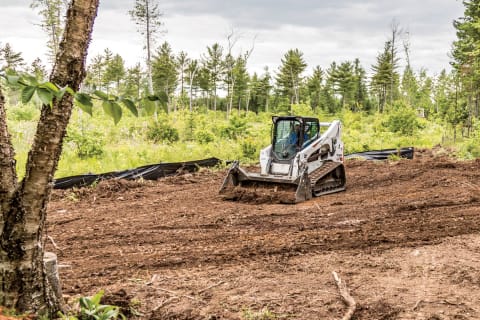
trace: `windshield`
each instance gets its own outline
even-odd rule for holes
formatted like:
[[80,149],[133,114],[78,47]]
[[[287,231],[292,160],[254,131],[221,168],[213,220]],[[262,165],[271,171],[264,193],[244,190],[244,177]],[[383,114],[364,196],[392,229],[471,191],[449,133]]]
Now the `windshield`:
[[274,128],[273,137],[274,144],[273,151],[277,159],[284,160],[288,160],[292,158],[300,149],[300,147],[303,142],[302,129],[300,121],[293,119],[283,119],[277,121]]

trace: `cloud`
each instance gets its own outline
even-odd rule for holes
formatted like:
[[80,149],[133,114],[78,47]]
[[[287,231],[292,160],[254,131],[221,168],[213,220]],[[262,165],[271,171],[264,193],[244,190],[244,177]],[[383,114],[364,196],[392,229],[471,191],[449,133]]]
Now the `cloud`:
[[[394,19],[404,31],[401,41],[409,34],[411,63],[416,68],[426,67],[431,73],[437,73],[443,68],[448,68],[449,59],[447,55],[455,35],[452,21],[463,15],[463,7],[461,1],[443,0],[405,0],[401,3],[381,0],[325,0],[321,1],[303,0],[245,0],[241,1],[225,0],[159,0],[160,9],[164,14],[163,21],[168,32],[160,37],[158,43],[168,41],[175,52],[186,51],[192,58],[199,58],[212,43],[226,44],[226,34],[233,28],[241,37],[235,48],[237,53],[250,48],[255,37],[255,49],[249,61],[249,70],[261,72],[266,65],[272,70],[276,70],[283,55],[291,48],[297,48],[303,52],[310,69],[317,65],[326,68],[333,61],[339,62],[359,58],[367,72],[390,35],[390,27]],[[133,6],[133,0],[102,0],[100,4],[89,54],[90,58],[108,48],[122,56],[130,66],[143,59],[144,54],[142,38],[128,14]],[[32,61],[35,57],[46,53],[45,43],[46,37],[39,27],[34,25],[40,20],[33,10],[29,8],[30,0],[2,0],[2,9],[0,13],[0,43],[10,42],[16,51],[22,51],[26,60]],[[403,53],[401,44],[398,52]]]

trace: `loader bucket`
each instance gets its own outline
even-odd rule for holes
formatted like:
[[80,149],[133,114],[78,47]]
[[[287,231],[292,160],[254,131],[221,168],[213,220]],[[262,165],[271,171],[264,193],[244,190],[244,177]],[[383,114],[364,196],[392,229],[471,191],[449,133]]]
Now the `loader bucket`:
[[298,178],[294,179],[285,176],[263,175],[258,173],[248,172],[241,168],[238,161],[235,161],[229,170],[220,189],[219,193],[222,194],[224,199],[229,200],[248,202],[261,203],[267,202],[272,203],[298,203],[312,198],[312,191],[310,181],[306,168]]

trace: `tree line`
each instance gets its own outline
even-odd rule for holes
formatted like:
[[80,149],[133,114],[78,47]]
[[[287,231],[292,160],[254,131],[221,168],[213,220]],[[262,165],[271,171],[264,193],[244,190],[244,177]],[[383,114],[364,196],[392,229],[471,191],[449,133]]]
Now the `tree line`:
[[[429,75],[424,68],[416,72],[411,67],[408,33],[402,30],[397,22],[393,21],[390,28],[391,34],[377,54],[375,63],[366,69],[359,60],[332,62],[326,68],[316,65],[307,73],[308,66],[300,49],[294,48],[284,54],[276,71],[266,68],[260,73],[248,71],[248,60],[254,49],[254,45],[247,51],[234,54],[233,49],[240,35],[233,30],[227,35],[225,47],[216,42],[205,48],[205,52],[199,57],[192,57],[185,51],[173,52],[172,47],[167,41],[155,46],[157,40],[163,32],[162,14],[156,0],[136,0],[130,14],[144,40],[147,55],[144,68],[140,62],[128,68],[120,53],[114,53],[108,48],[91,59],[81,90],[89,92],[96,90],[132,97],[159,96],[164,98],[163,107],[167,113],[179,109],[197,110],[207,109],[225,111],[228,117],[233,110],[242,111],[285,113],[291,112],[291,104],[304,104],[315,110],[333,113],[348,109],[354,112],[387,112],[401,108],[409,108],[428,118],[439,118],[452,125],[454,129],[460,126],[470,132],[479,114],[478,98],[480,81],[478,55],[478,34],[475,30],[479,12],[479,0],[464,1],[465,15],[454,22],[458,40],[453,43],[451,55],[453,69],[448,72],[444,69],[435,77]],[[54,58],[62,23],[60,12],[65,9],[65,0],[33,0],[32,7],[38,9],[42,20],[41,26],[48,35],[49,57]],[[39,77],[45,77],[46,69],[38,59],[26,67],[20,52],[15,52],[7,42],[0,50],[0,62],[4,68],[25,70]],[[400,64],[401,57],[404,63],[401,71]]]

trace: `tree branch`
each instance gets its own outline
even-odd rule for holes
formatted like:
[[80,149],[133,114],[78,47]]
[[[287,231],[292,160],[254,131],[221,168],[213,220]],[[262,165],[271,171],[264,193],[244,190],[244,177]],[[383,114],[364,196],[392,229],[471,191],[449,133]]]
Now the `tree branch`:
[[332,274],[338,288],[340,294],[344,302],[348,307],[347,311],[344,315],[341,320],[350,320],[352,317],[356,309],[356,303],[352,296],[351,296],[347,287],[345,283],[341,279],[335,271],[333,271]]

